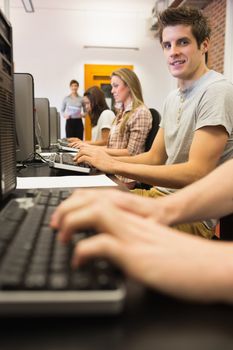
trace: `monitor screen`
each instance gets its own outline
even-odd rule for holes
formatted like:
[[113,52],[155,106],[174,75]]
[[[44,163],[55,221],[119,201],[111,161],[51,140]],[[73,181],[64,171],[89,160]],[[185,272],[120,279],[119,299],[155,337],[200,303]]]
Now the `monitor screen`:
[[50,111],[49,100],[46,98],[35,98],[35,109],[38,120],[39,126],[40,124],[41,134],[41,148],[44,149],[49,149],[50,145]]
[[58,134],[59,125],[57,108],[55,107],[50,107],[50,140],[51,146],[57,143],[58,137],[59,139]]
[[17,161],[25,161],[33,156],[35,152],[35,128],[34,105],[34,81],[32,75],[28,73],[14,73],[15,106],[16,128],[17,142],[18,144],[16,156]]

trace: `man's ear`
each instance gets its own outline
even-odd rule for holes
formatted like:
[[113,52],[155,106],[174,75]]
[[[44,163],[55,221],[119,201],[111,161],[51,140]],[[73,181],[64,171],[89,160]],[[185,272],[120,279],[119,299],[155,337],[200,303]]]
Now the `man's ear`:
[[202,42],[201,46],[201,50],[204,55],[207,51],[208,53],[210,42],[208,38],[207,38]]

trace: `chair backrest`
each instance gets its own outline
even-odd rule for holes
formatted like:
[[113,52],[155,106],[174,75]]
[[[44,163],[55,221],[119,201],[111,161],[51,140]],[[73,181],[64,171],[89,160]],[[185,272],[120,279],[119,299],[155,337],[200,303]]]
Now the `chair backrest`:
[[220,221],[220,240],[231,241],[233,241],[233,213],[231,214],[221,218]]
[[152,108],[148,109],[150,110],[152,117],[152,127],[147,137],[145,145],[145,152],[149,151],[153,143],[155,137],[158,131],[159,127],[160,119],[160,115],[158,111]]

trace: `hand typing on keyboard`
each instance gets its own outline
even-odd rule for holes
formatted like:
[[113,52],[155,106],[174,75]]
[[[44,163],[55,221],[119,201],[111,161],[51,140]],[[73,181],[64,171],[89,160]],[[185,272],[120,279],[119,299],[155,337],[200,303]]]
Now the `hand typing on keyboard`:
[[103,172],[112,174],[114,172],[113,170],[113,166],[116,161],[115,159],[107,154],[105,150],[98,146],[88,145],[81,145],[80,148],[79,153],[75,155],[74,160],[75,162],[80,163],[87,163],[92,166]]
[[[152,272],[153,267],[156,275],[156,265],[154,248],[153,244],[162,237],[167,234],[169,239],[173,232],[168,227],[166,233],[162,233],[160,238],[161,226],[150,219],[146,220],[141,216],[149,215],[146,209],[150,208],[151,216],[154,211],[151,209],[155,201],[149,198],[149,203],[145,200],[145,206],[141,205],[144,199],[133,195],[114,190],[78,190],[72,194],[70,198],[62,203],[56,210],[52,216],[51,221],[51,226],[59,230],[59,239],[64,243],[68,243],[75,232],[93,228],[98,234],[83,240],[79,242],[74,252],[73,261],[73,266],[79,266],[91,258],[101,257],[113,260],[118,265],[128,274],[140,281],[144,283],[155,287],[157,280]],[[140,215],[124,210],[127,206],[136,208]],[[158,232],[158,238],[155,234],[155,225]],[[152,268],[147,269],[148,265]]]
[[[171,206],[165,206],[171,201],[170,197],[174,198],[174,204],[177,208],[176,196],[182,196],[183,189],[176,194],[156,200],[152,198],[144,198],[115,190],[85,190],[80,190],[76,192],[56,210],[52,217],[51,225],[59,230],[59,237],[62,242],[68,242],[74,232],[91,228],[96,230],[99,234],[83,240],[77,245],[73,258],[73,266],[80,266],[91,258],[101,257],[112,260],[129,275],[146,285],[173,295],[189,299],[219,301],[219,293],[224,300],[232,300],[232,283],[229,279],[229,274],[226,275],[225,267],[232,258],[232,249],[226,245],[219,249],[221,244],[178,231],[158,222],[169,224],[177,223],[171,219],[176,220],[176,211],[171,211]],[[212,269],[216,261],[227,262],[224,269]],[[216,283],[217,288],[213,290],[213,283]],[[225,282],[221,283],[224,276],[226,276]]]

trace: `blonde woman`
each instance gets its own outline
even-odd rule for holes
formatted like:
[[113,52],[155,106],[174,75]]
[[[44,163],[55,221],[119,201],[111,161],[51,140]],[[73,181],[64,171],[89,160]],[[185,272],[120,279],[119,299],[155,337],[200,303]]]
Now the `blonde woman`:
[[[116,104],[117,104],[117,114],[110,131],[107,147],[104,150],[105,155],[116,156],[129,156],[138,154],[144,152],[146,139],[149,132],[152,126],[152,117],[150,111],[145,105],[143,99],[141,85],[137,76],[133,71],[126,68],[122,68],[113,72],[111,78],[112,93]],[[85,161],[98,168],[99,163],[98,160],[103,160],[103,152],[96,148],[84,145],[81,148],[79,153],[76,158],[78,162]],[[120,177],[122,181],[129,184],[130,189],[135,183],[133,180]],[[106,162],[110,162],[112,157],[105,157]]]
[[137,76],[133,71],[126,68],[122,68],[112,73],[111,82],[112,88],[112,92],[115,102],[117,105],[118,112],[111,129],[108,144],[108,148],[107,153],[111,155],[122,156],[138,154],[144,152],[146,139],[152,125],[152,120],[151,113],[145,105],[143,101],[142,91],[140,82]]

